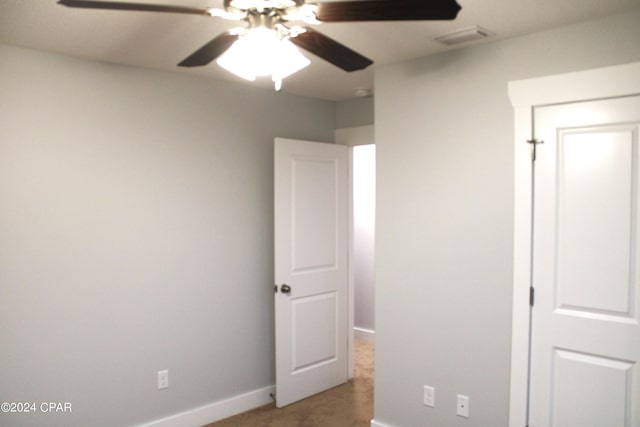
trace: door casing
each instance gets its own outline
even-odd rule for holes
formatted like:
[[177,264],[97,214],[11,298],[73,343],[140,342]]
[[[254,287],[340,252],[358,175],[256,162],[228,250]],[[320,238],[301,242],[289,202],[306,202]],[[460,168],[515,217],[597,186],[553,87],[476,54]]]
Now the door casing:
[[640,62],[622,65],[511,82],[508,86],[509,97],[515,110],[514,187],[514,243],[511,366],[511,376],[509,422],[509,427],[522,427],[526,425],[526,419],[528,400],[528,369],[530,318],[529,291],[531,283],[531,251],[532,197],[531,148],[527,141],[533,138],[533,113],[536,107],[586,100],[593,100],[635,94],[640,94]]

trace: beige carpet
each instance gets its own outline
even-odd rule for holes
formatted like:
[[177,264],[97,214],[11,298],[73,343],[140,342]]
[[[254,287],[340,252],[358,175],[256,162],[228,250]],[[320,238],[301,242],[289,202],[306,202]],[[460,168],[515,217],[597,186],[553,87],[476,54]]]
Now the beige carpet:
[[284,408],[278,409],[272,404],[210,424],[204,427],[364,427],[368,427],[373,416],[374,349],[372,344],[355,341],[354,378],[345,384],[288,406]]

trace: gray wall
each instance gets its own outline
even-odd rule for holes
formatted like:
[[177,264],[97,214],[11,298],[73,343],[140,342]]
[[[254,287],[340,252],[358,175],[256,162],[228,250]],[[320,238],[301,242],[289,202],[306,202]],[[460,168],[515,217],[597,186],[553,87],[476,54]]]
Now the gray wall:
[[374,124],[374,96],[368,96],[370,97],[356,98],[336,103],[336,128],[339,129],[352,127],[365,126]]
[[[125,426],[148,421],[274,384],[273,326],[272,144],[275,136],[333,142],[336,111],[333,103],[172,74],[87,62],[0,45],[0,401],[72,402],[73,414],[57,415],[0,414],[1,426]],[[170,369],[170,387],[163,391],[156,390],[156,371]]]
[[[640,10],[636,12],[510,40],[458,50],[415,61],[383,67],[376,72],[377,222],[376,239],[376,350],[375,419],[383,425],[402,427],[427,426],[506,427],[508,422],[513,218],[513,112],[507,94],[507,82],[512,80],[640,61]],[[455,397],[457,393],[470,396],[470,419],[455,416]],[[426,384],[436,387],[436,408],[422,406],[422,386]]]

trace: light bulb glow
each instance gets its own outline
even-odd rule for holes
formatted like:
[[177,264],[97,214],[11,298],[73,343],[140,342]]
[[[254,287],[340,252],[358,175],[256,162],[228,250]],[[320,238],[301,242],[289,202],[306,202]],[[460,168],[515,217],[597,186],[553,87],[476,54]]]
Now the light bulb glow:
[[292,42],[286,39],[281,39],[276,30],[263,27],[258,27],[252,29],[233,43],[231,47],[219,57],[216,61],[220,66],[242,78],[252,81],[261,76],[271,76],[276,85],[283,79],[309,65],[310,61],[304,57]]
[[284,20],[291,21],[303,21],[308,24],[319,24],[322,22],[317,19],[316,14],[318,9],[318,5],[307,4],[303,4],[302,6],[288,10],[286,10],[282,17]]
[[230,5],[233,7],[241,9],[246,10],[253,8],[260,10],[270,8],[284,8],[296,6],[296,2],[292,0],[231,0]]

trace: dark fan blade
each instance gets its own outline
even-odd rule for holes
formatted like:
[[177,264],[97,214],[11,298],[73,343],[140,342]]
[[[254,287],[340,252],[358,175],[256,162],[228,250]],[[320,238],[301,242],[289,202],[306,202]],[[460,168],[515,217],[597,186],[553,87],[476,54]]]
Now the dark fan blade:
[[128,3],[101,1],[69,0],[59,0],[58,3],[65,6],[76,8],[101,9],[114,10],[145,11],[166,12],[192,14],[203,15],[209,16],[209,9],[177,6],[133,3]]
[[382,21],[425,20],[450,20],[455,18],[461,8],[455,0],[365,0],[363,1],[344,1],[318,4],[318,9],[316,15],[318,20],[324,22]]
[[349,72],[364,69],[373,63],[373,61],[330,38],[309,28],[305,28],[306,32],[302,33],[297,36],[290,39],[291,42],[342,69]]
[[238,35],[232,34],[227,32],[217,36],[178,64],[178,66],[185,67],[203,66],[208,64],[219,56],[224,52],[238,39]]

